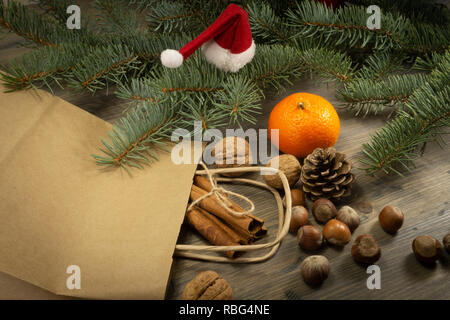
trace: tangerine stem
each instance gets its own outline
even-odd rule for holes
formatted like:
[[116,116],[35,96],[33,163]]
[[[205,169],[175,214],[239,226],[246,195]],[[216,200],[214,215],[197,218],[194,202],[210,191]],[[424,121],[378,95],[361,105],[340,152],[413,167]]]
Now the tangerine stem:
[[303,102],[299,102],[297,106],[299,107],[297,108],[304,109],[304,105]]

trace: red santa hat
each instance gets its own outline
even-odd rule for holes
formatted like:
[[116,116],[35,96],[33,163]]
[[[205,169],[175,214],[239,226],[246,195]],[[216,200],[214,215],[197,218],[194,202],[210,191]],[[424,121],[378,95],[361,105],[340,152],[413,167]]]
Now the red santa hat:
[[216,20],[204,31],[196,38],[179,50],[167,49],[161,53],[161,60],[163,65],[170,68],[177,68],[192,54],[202,45],[202,53],[209,62],[215,65],[220,69],[226,71],[235,72],[251,61],[255,53],[255,45],[252,36],[247,12],[240,7],[234,4],[230,4]]

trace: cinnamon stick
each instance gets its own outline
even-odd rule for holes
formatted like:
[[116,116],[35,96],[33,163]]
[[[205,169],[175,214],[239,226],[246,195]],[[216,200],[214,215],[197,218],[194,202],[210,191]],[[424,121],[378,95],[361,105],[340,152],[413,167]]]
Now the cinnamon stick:
[[[199,207],[195,207],[186,213],[186,218],[188,223],[192,226],[205,238],[213,245],[222,246],[239,245],[239,236],[235,233],[230,228],[226,226],[215,217]],[[226,251],[225,253],[229,258],[233,258],[237,252],[233,251]]]
[[[246,234],[250,236],[255,232],[261,229],[261,223],[258,221],[249,217],[236,217],[231,214],[217,202],[217,200],[213,194],[199,202],[198,206],[213,214],[222,220],[235,230],[239,230],[239,232]],[[190,197],[192,201],[196,200],[208,193],[209,192],[195,185],[192,185]]]
[[[263,236],[267,233],[267,227],[263,226],[264,222],[262,219],[251,214],[249,214],[246,216],[254,221],[249,222],[249,226],[247,229],[255,238],[259,238]],[[202,176],[196,175],[194,178],[194,184],[208,192],[212,191],[212,186],[210,181],[206,178]],[[235,211],[242,212],[246,211],[239,205],[228,197],[229,196],[223,195],[228,200],[228,204],[231,209]],[[240,219],[231,215],[227,212],[232,218]]]

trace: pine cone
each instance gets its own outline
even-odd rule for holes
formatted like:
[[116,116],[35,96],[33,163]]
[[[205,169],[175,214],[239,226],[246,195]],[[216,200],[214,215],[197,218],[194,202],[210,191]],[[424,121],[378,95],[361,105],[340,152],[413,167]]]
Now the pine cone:
[[352,167],[351,161],[345,159],[345,154],[337,152],[334,148],[330,147],[325,149],[317,148],[309,155],[305,159],[302,169],[301,180],[303,184],[303,191],[313,201],[323,197],[331,200],[338,200],[351,195],[351,183],[355,180],[355,176],[350,172]]

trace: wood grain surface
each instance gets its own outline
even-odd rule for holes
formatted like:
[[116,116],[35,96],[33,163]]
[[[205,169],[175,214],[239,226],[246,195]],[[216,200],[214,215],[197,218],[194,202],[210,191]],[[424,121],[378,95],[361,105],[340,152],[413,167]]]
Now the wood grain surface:
[[[356,168],[352,169],[357,179],[351,199],[344,203],[355,208],[361,215],[361,226],[353,233],[352,242],[359,234],[370,233],[377,239],[382,251],[381,259],[377,263],[381,270],[381,290],[369,290],[366,285],[367,277],[366,268],[354,262],[350,254],[351,243],[341,249],[326,247],[317,253],[306,253],[299,248],[295,235],[289,234],[284,238],[276,255],[266,262],[254,264],[234,264],[212,263],[178,258],[174,258],[166,299],[179,299],[185,285],[198,273],[205,270],[215,270],[231,284],[236,299],[450,299],[450,258],[447,253],[434,267],[426,267],[415,260],[411,249],[412,240],[417,236],[427,234],[441,240],[450,230],[450,154],[448,146],[442,148],[431,142],[427,147],[425,155],[416,161],[417,169],[403,177],[382,175],[370,178]],[[335,149],[347,154],[357,168],[361,164],[356,160],[360,155],[361,145],[369,140],[370,135],[387,122],[386,115],[373,116],[364,118],[356,117],[344,110],[338,110],[341,121],[341,133]],[[121,101],[105,91],[93,95],[88,94],[75,94],[71,91],[56,90],[54,94],[112,123],[120,118],[126,106]],[[296,81],[287,91],[274,95],[268,95],[262,103],[263,108],[254,129],[267,129],[267,120],[273,106],[284,97],[295,92],[311,92],[322,96],[338,107],[334,88],[309,80]],[[230,190],[237,191],[249,197],[256,204],[256,214],[264,219],[269,231],[267,237],[256,243],[262,243],[275,237],[277,225],[277,212],[274,199],[270,192],[253,187],[238,185],[226,185]],[[305,284],[300,275],[300,263],[310,254],[322,254],[329,259],[331,267],[330,277],[318,288],[312,288]],[[0,273],[0,298],[12,299],[61,298],[6,275]],[[389,235],[382,230],[377,219],[379,211],[388,203],[400,207],[405,213],[405,224],[396,235]],[[6,63],[28,49],[18,46],[24,43],[21,38],[11,34],[0,40],[0,64]],[[183,225],[177,242],[187,244],[202,244],[206,243],[196,232]],[[244,254],[251,257],[262,253],[254,252]],[[5,288],[10,288],[15,294],[9,294]],[[262,179],[256,174],[252,174],[253,179]],[[308,201],[308,210],[312,204]]]

